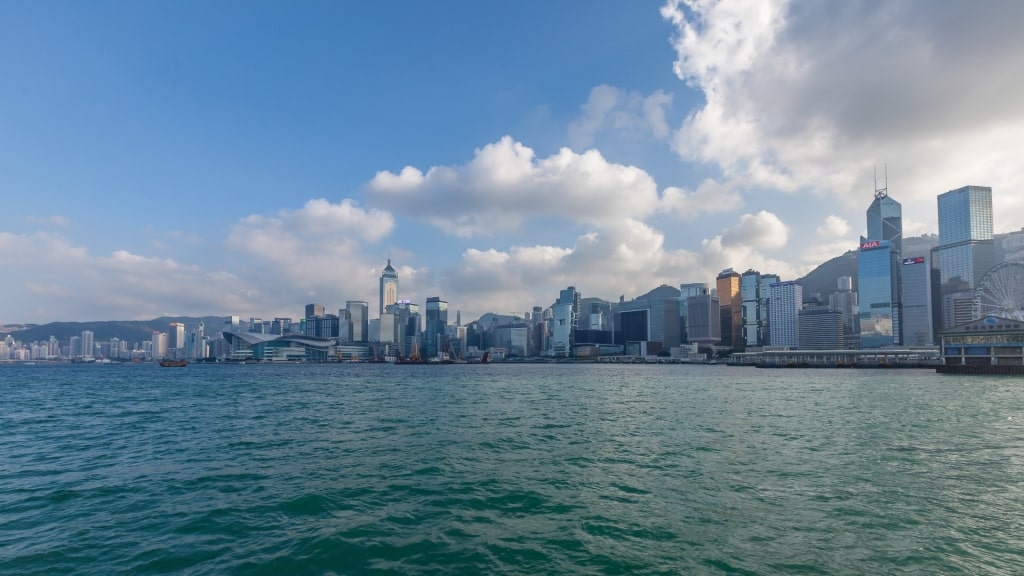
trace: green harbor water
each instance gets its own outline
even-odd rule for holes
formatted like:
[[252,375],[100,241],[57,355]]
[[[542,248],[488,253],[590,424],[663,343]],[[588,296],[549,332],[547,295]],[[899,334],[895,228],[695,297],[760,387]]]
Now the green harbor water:
[[184,368],[131,365],[0,366],[0,574],[1022,574],[1024,565],[1024,378],[943,376],[927,370],[763,370],[722,366],[513,364],[417,366],[347,365],[190,365]]

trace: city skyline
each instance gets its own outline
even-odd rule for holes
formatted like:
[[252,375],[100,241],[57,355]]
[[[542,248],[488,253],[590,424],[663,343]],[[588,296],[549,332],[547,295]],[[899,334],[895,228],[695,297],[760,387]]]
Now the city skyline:
[[902,237],[939,232],[936,196],[966,186],[991,187],[995,234],[1024,227],[1024,142],[1024,83],[1013,62],[1024,61],[1024,40],[1016,32],[1024,7],[1015,1],[978,6],[917,2],[807,5],[785,2],[525,3],[515,7],[454,3],[445,12],[428,5],[174,5],[11,3],[0,7],[0,46],[6,54],[0,84],[0,265],[4,282],[0,322],[13,324],[217,314],[292,318],[309,301],[339,308],[351,300],[378,308],[379,276],[389,256],[401,281],[401,297],[421,303],[437,295],[469,318],[550,305],[561,289],[575,285],[584,296],[628,300],[660,284],[713,283],[721,269],[756,269],[788,281],[857,246],[868,232],[863,213],[875,190],[874,167],[888,165],[886,187],[902,204]]

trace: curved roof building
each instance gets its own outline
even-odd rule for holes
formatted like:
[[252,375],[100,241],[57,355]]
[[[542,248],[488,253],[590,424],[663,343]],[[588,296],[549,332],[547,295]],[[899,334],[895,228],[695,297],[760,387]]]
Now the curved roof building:
[[332,348],[336,342],[334,338],[323,338],[301,335],[277,335],[245,332],[241,333],[224,332],[223,336],[231,347],[230,360],[236,360],[325,362]]

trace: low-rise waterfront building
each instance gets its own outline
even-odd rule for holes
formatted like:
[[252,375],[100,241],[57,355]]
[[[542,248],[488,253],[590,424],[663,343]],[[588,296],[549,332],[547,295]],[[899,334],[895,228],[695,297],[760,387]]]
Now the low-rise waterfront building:
[[940,372],[961,372],[1024,373],[1024,321],[993,316],[986,316],[940,332],[941,350],[945,364]]

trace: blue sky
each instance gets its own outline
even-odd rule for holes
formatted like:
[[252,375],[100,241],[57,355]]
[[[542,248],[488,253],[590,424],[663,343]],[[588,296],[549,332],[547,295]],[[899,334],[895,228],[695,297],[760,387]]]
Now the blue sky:
[[968,183],[993,186],[999,232],[1024,227],[1024,141],[1024,42],[1014,28],[1024,13],[1017,1],[978,7],[932,2],[795,3],[738,0],[730,2],[322,2],[96,2],[5,2],[0,10],[0,323],[149,318],[164,314],[298,315],[307,301],[338,309],[347,300],[367,300],[376,309],[376,281],[389,253],[400,275],[400,296],[419,302],[438,294],[469,319],[487,311],[507,313],[551,304],[560,288],[575,284],[585,296],[630,298],[663,283],[710,281],[723,267],[754,268],[790,279],[855,245],[873,189],[872,167],[889,164],[889,193],[904,204],[907,234],[936,232],[935,195]]

